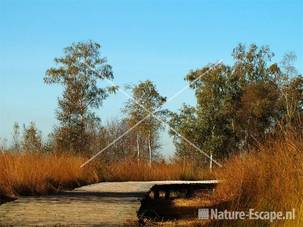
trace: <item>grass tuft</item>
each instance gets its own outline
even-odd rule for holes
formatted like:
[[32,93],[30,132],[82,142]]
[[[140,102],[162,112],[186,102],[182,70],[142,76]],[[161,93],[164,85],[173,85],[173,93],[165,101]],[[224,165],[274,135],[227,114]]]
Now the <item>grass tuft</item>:
[[84,158],[66,154],[56,154],[52,153],[48,154],[24,152],[25,153],[5,152],[0,153],[0,196],[34,195],[45,194],[52,192],[60,191],[62,189],[67,189],[89,183],[98,181],[98,177],[93,168],[85,168],[81,169],[80,166],[85,160]]
[[282,139],[269,141],[265,144],[261,145],[256,149],[248,151],[244,154],[238,155],[226,161],[223,168],[217,171],[216,176],[220,179],[224,179],[223,183],[218,185],[215,195],[216,200],[226,201],[230,201],[230,210],[246,210],[252,208],[261,211],[290,211],[294,208],[296,211],[296,222],[286,222],[280,221],[278,226],[282,225],[296,226],[300,226],[299,223],[303,224],[303,157],[303,140],[301,136],[288,135],[287,137]]
[[177,162],[173,163],[157,162],[153,162],[151,168],[147,161],[140,161],[139,163],[135,160],[130,159],[121,162],[111,163],[105,171],[105,181],[142,181],[165,180],[198,180],[205,179],[210,176],[209,171],[205,169],[199,168],[195,166],[190,162]]

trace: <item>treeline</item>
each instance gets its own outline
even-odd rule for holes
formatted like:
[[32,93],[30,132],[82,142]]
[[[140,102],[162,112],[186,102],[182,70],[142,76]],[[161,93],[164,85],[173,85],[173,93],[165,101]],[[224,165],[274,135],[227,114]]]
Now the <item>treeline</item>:
[[[303,126],[302,122],[303,100],[303,78],[298,73],[293,65],[297,57],[292,53],[286,54],[280,63],[272,62],[274,55],[268,47],[257,47],[254,43],[247,48],[241,44],[233,50],[232,55],[234,61],[232,65],[222,64],[210,64],[195,71],[191,71],[185,78],[191,84],[191,88],[196,92],[197,106],[193,107],[184,105],[178,113],[171,113],[170,122],[174,128],[184,136],[188,138],[202,150],[208,153],[213,153],[216,157],[223,158],[236,151],[246,150],[263,142],[266,138],[280,136],[284,131],[291,130],[295,132],[302,132]],[[178,157],[191,158],[198,160],[202,159],[200,152],[193,148],[172,132],[171,133],[174,137]]]
[[[176,147],[176,159],[187,160],[193,160],[200,164],[208,161],[200,151],[211,154],[218,158],[223,158],[234,152],[253,146],[263,141],[270,136],[279,136],[283,130],[288,129],[295,131],[302,131],[303,93],[303,78],[298,73],[293,65],[296,57],[291,53],[285,55],[281,62],[277,63],[272,61],[274,55],[268,47],[258,47],[253,44],[247,48],[241,44],[234,49],[232,55],[234,60],[233,64],[229,65],[223,63],[209,64],[197,70],[190,72],[185,78],[195,93],[197,101],[197,106],[184,105],[177,113],[162,108],[167,99],[161,95],[151,80],[143,81],[129,88],[132,96],[121,110],[124,114],[124,118],[103,124],[94,111],[102,106],[103,101],[110,95],[115,94],[119,88],[110,82],[115,78],[112,69],[100,52],[100,45],[92,41],[81,43],[75,43],[64,49],[63,57],[55,58],[56,65],[48,69],[44,78],[45,84],[58,84],[64,87],[63,93],[58,100],[57,118],[58,124],[46,143],[42,143],[41,134],[33,123],[25,129],[21,141],[17,140],[19,127],[15,124],[12,150],[71,152],[89,156],[107,147],[101,155],[101,159],[108,162],[131,158],[139,160],[158,160],[161,156],[159,139],[163,126],[150,112],[169,124],[180,134],[170,131]],[[196,149],[181,137],[187,138],[201,150]],[[100,84],[111,84],[102,88]],[[118,137],[122,137],[112,144]]]

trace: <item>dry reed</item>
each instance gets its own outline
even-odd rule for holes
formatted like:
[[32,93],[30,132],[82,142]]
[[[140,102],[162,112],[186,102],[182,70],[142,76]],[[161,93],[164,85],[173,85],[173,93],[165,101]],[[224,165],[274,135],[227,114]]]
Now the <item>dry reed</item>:
[[[296,209],[296,221],[282,221],[269,224],[276,226],[303,226],[303,145],[303,140],[301,136],[287,135],[284,139],[269,141],[255,149],[234,157],[226,161],[223,168],[217,171],[216,176],[220,179],[224,179],[223,183],[218,186],[215,196],[216,200],[226,201],[230,201],[230,210],[245,210],[252,208],[261,211],[284,211]],[[261,224],[257,221],[250,226]],[[243,225],[243,222],[238,225]]]
[[147,161],[142,161],[138,162],[135,160],[130,159],[123,161],[109,165],[105,172],[104,176],[106,181],[141,181],[164,180],[199,180],[209,178],[211,177],[208,169],[205,169],[197,167],[190,162],[177,162],[173,163],[157,162],[152,163],[151,168]]
[[76,156],[65,154],[53,154],[55,153],[48,154],[24,152],[25,153],[8,152],[0,153],[0,196],[14,196],[21,195],[44,194],[65,189],[72,188],[79,185],[98,181],[98,177],[93,168],[80,169],[80,166],[84,159]]

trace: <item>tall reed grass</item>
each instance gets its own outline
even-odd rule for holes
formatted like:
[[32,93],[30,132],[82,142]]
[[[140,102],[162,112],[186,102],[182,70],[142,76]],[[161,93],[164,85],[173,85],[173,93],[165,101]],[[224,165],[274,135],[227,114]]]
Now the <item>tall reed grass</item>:
[[66,189],[81,185],[98,181],[98,175],[92,167],[80,169],[80,165],[84,162],[85,159],[77,156],[65,154],[53,154],[55,153],[48,154],[24,152],[25,153],[7,152],[2,152],[0,155],[0,200],[2,196],[30,195],[35,194],[45,194],[51,192],[58,191],[62,189]]
[[158,162],[153,162],[151,167],[147,161],[143,161],[137,162],[137,160],[127,159],[127,160],[110,164],[104,171],[103,176],[105,181],[142,181],[165,180],[199,180],[209,178],[211,177],[208,169],[199,168],[190,162],[176,162],[172,163]]
[[[224,167],[216,172],[217,179],[221,179],[224,181],[218,187],[216,191],[215,198],[220,201],[229,201],[229,210],[246,210],[252,208],[261,211],[286,211],[295,209],[296,221],[282,221],[271,223],[265,222],[265,226],[269,225],[276,226],[303,226],[303,141],[302,136],[296,136],[289,133],[286,137],[278,140],[271,140],[255,149],[247,151],[243,154],[235,156],[224,163]],[[250,226],[261,226],[264,222],[255,221],[257,222],[250,222]],[[238,226],[245,226],[243,222],[239,222]],[[235,227],[237,223],[233,222]]]
[[45,194],[62,190],[69,189],[85,184],[95,183],[101,181],[138,181],[161,180],[192,180],[205,178],[209,172],[196,167],[190,163],[177,163],[169,164],[162,162],[153,162],[151,168],[148,162],[144,161],[137,162],[136,160],[128,159],[123,161],[119,161],[109,164],[103,164],[98,160],[80,169],[80,165],[86,161],[86,158],[74,154],[58,153],[51,153],[9,152],[7,151],[0,153],[0,198],[6,196],[11,197],[21,195],[34,195]]

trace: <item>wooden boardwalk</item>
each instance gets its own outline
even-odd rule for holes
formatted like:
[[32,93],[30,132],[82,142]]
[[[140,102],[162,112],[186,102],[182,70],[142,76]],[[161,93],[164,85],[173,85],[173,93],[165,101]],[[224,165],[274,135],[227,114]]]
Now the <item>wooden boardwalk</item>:
[[68,225],[103,226],[121,226],[125,224],[136,223],[137,219],[137,211],[140,206],[140,201],[144,196],[154,185],[175,184],[208,183],[210,181],[151,181],[147,182],[105,182],[81,187],[71,191],[67,191],[59,194],[39,197],[35,196],[21,197],[17,200],[0,205],[0,226],[7,225],[18,225],[22,226],[31,225]]

